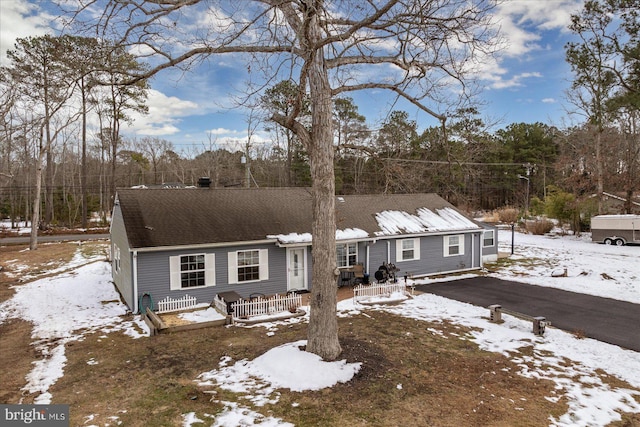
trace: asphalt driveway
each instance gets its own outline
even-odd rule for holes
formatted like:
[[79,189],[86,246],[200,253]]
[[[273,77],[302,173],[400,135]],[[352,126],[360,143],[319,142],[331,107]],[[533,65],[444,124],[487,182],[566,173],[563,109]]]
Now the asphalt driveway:
[[628,349],[640,352],[640,305],[616,300],[566,291],[554,288],[531,285],[488,277],[473,277],[454,281],[420,285],[416,286],[417,290],[484,307],[494,304],[500,304],[503,308],[534,316],[544,316],[554,327],[571,332],[579,331],[587,337],[619,346]]

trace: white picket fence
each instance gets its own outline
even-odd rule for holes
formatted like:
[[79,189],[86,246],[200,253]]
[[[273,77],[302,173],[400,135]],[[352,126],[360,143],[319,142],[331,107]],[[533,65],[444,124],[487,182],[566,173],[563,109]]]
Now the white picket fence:
[[213,303],[214,301],[214,306],[217,311],[226,316],[227,314],[227,305],[224,299],[218,295],[215,296]]
[[247,318],[264,315],[271,315],[282,312],[289,312],[297,310],[302,304],[302,296],[298,294],[291,294],[286,296],[282,296],[276,295],[269,298],[265,298],[259,297],[252,300],[242,300],[231,304],[234,318]]
[[182,310],[192,308],[197,304],[197,300],[195,297],[191,297],[185,294],[182,298],[178,299],[174,299],[167,297],[157,303],[158,308],[157,313],[163,313]]
[[368,299],[378,297],[388,297],[395,293],[399,293],[405,295],[406,291],[406,287],[404,283],[397,282],[399,283],[384,283],[365,285],[358,285],[353,288],[354,296],[354,302],[364,299]]

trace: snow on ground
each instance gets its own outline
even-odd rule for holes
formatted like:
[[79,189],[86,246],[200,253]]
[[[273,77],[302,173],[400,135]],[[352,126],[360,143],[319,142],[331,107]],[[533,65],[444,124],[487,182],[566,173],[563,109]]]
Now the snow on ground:
[[120,302],[119,297],[111,281],[110,266],[107,262],[84,259],[84,266],[81,255],[76,255],[70,265],[78,267],[73,270],[54,277],[37,280],[24,285],[14,287],[16,292],[12,299],[0,304],[0,323],[9,318],[19,318],[33,323],[32,338],[37,349],[42,353],[43,357],[33,364],[33,369],[27,376],[24,390],[29,393],[39,393],[34,402],[44,404],[50,403],[52,397],[48,390],[64,373],[64,368],[66,364],[65,345],[69,342],[82,339],[86,333],[101,331],[105,333],[123,331],[135,338],[148,335],[148,327],[138,319],[134,321],[125,321],[122,316],[127,312],[126,306]]
[[179,318],[191,322],[196,323],[200,323],[213,321],[220,320],[224,320],[226,317],[221,314],[216,310],[210,307],[208,307],[201,310],[191,312],[181,313],[176,316]]
[[[400,304],[371,306],[356,303],[351,299],[339,302],[339,316],[346,317],[372,310],[384,310],[420,320],[436,322],[447,320],[473,329],[469,336],[450,336],[456,339],[472,339],[483,349],[504,354],[513,360],[519,375],[554,381],[557,387],[555,393],[546,397],[552,401],[558,401],[563,397],[568,401],[569,411],[557,419],[549,418],[549,426],[602,426],[621,418],[617,411],[640,412],[640,391],[609,386],[596,371],[601,370],[640,389],[640,353],[590,339],[580,339],[569,333],[549,327],[543,337],[532,336],[530,323],[504,315],[505,323],[499,325],[488,322],[486,309],[429,294],[422,294]],[[565,236],[534,236],[516,233],[513,259],[516,265],[493,275],[498,277],[640,303],[640,284],[637,279],[640,272],[637,259],[640,254],[640,247],[616,247],[590,243],[589,234],[581,237]],[[222,388],[236,391],[259,407],[270,401],[275,404],[278,398],[261,370],[254,368],[250,362],[242,360],[229,367],[230,360],[222,360],[220,369],[201,374],[200,380],[207,379],[203,385],[217,384]],[[248,425],[255,423],[278,426],[290,425],[284,421],[265,417],[235,402],[223,402],[226,407],[221,417],[216,418],[214,426],[236,426],[241,419]],[[501,252],[511,252],[511,232],[500,230],[499,244]],[[314,389],[313,382],[306,383],[306,375],[297,376],[292,370],[289,377],[294,378],[298,389]],[[281,350],[294,352],[289,356],[271,351],[260,358],[294,358],[296,350],[291,346]],[[279,326],[286,323],[271,322],[263,324],[269,335],[276,334]],[[552,277],[553,272],[567,268],[567,277]],[[441,331],[434,329],[432,333],[441,335]],[[250,386],[244,382],[248,376]],[[301,372],[311,372],[310,367]],[[433,278],[422,282],[433,282]]]
[[[640,246],[614,246],[592,243],[590,239],[590,232],[578,237],[567,235],[538,236],[516,233],[515,237],[514,254],[511,258],[515,264],[493,276],[536,285],[553,287],[561,289],[636,303],[640,303]],[[500,251],[510,253],[511,249],[511,230],[499,230],[498,237]],[[552,277],[552,273],[567,270],[567,277]]]
[[[429,332],[451,339],[470,339],[486,350],[507,355],[515,364],[513,369],[521,376],[548,379],[556,383],[556,391],[546,398],[553,402],[565,398],[569,406],[568,412],[557,419],[549,418],[549,426],[601,426],[621,418],[616,411],[640,412],[640,391],[610,386],[603,380],[608,376],[617,377],[640,389],[640,353],[590,339],[580,339],[569,333],[548,327],[543,337],[532,336],[528,322],[505,316],[505,323],[499,325],[488,322],[486,309],[423,293],[396,305],[361,305],[350,299],[338,303],[339,315],[345,317],[373,310],[383,310],[420,320],[438,322],[446,320],[472,329],[469,334],[445,334],[434,327]],[[41,391],[41,402],[51,401],[47,388],[64,374],[64,343],[81,338],[87,330],[127,331],[136,338],[143,324],[123,320],[124,306],[115,302],[117,296],[110,281],[109,266],[102,262],[96,262],[57,276],[17,287],[14,298],[0,305],[0,322],[9,317],[21,317],[34,323],[34,339],[50,357],[41,365],[36,364],[27,378],[26,391]],[[492,276],[640,303],[640,266],[638,262],[640,247],[622,247],[593,244],[584,236],[533,236],[516,233],[513,262]],[[283,387],[296,391],[314,390],[350,380],[360,366],[342,361],[326,363],[300,350],[301,341],[274,348],[252,361],[223,358],[216,369],[203,373],[194,380],[204,388],[216,386],[239,393],[239,397],[258,407],[277,404],[279,396],[275,389]],[[193,413],[183,414],[184,427],[201,422],[215,426],[259,425],[264,426],[292,426],[288,422],[262,414],[237,402],[223,402],[226,408],[220,413],[199,415],[205,422]],[[294,319],[262,323],[267,335],[276,334],[281,327],[290,323],[308,320],[308,315]],[[499,235],[500,251],[511,251],[511,232],[500,230]],[[552,277],[552,273],[566,269],[568,277]],[[56,344],[47,345],[47,341],[60,338]],[[209,314],[193,314],[207,320]],[[73,304],[74,310],[65,309]]]

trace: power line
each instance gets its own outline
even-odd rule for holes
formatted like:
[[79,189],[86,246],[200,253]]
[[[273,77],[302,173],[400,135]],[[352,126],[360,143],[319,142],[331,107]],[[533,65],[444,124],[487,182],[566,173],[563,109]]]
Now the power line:
[[491,162],[473,162],[441,161],[431,160],[411,159],[393,158],[387,157],[382,160],[386,160],[402,162],[421,163],[432,164],[452,164],[459,165],[482,166],[514,166],[531,167],[531,163],[513,163]]

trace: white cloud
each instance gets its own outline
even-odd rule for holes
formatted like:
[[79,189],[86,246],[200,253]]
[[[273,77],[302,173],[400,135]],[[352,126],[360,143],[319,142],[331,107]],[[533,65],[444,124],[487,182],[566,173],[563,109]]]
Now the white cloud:
[[181,122],[180,118],[192,115],[198,112],[198,104],[192,101],[184,100],[174,96],[167,96],[158,90],[150,89],[148,95],[147,104],[150,112],[146,115],[138,114],[132,114],[134,121],[129,129],[140,135],[160,136],[165,135],[171,135],[179,132],[181,130],[176,126]]
[[506,1],[500,4],[497,10],[497,18],[501,24],[502,35],[510,42],[506,54],[515,57],[543,48],[537,42],[542,39],[541,32],[555,30],[566,31],[570,21],[571,14],[577,12],[582,6],[584,0],[558,0],[553,2],[541,1]]
[[[514,71],[511,67],[532,60],[531,54],[551,48],[546,38],[553,32],[566,32],[572,13],[576,13],[582,6],[584,0],[529,1],[531,0],[516,1],[508,0],[500,4],[496,10],[496,21],[500,27],[500,32],[506,43],[506,47],[499,54],[496,59],[489,59],[483,63],[482,70],[478,77],[482,80],[489,81],[489,87],[496,89],[503,89],[524,86],[524,79],[542,77],[541,72],[522,72],[512,75]],[[505,64],[506,59],[517,60],[508,70]]]
[[241,133],[240,131],[230,129],[222,128],[215,128],[217,129],[212,129],[207,131],[208,134],[215,135],[227,135],[225,136],[233,135],[237,135]]
[[514,75],[507,79],[503,79],[502,77],[498,77],[494,79],[490,87],[494,89],[503,89],[524,86],[523,80],[527,79],[536,78],[540,78],[542,77],[541,73],[537,72],[526,72]]
[[[220,128],[207,130],[206,134],[211,136],[216,147],[233,151],[245,151],[247,146],[248,139],[247,130]],[[266,150],[268,150],[273,146],[274,142],[271,135],[267,132],[258,130],[251,135],[250,154],[252,158],[259,156]]]
[[541,100],[543,103],[554,104],[552,103],[557,103],[557,100],[553,98],[545,98]]
[[53,21],[54,17],[42,9],[39,4],[21,0],[0,0],[0,63],[4,64],[6,60],[6,54],[7,50],[14,48],[15,42],[17,38],[23,38],[29,36],[38,36],[50,33],[53,27]]

